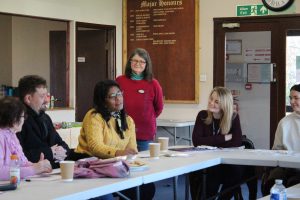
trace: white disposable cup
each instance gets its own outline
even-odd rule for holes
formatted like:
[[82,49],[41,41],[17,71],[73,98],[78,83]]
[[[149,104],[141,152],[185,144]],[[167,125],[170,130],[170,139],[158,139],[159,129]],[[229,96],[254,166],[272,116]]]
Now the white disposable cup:
[[61,174],[62,180],[68,182],[73,181],[73,177],[74,169],[75,162],[73,161],[61,161],[60,164]]
[[151,158],[159,158],[160,150],[160,143],[149,143],[150,155]]
[[167,137],[158,137],[158,141],[160,144],[160,149],[162,152],[166,152],[168,150],[168,146],[169,138]]

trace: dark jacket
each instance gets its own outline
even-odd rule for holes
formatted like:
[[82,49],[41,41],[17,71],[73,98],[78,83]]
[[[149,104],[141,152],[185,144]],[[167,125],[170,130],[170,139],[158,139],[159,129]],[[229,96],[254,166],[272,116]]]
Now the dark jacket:
[[52,152],[51,147],[54,145],[62,146],[63,148],[67,150],[67,155],[69,154],[70,150],[68,146],[62,139],[57,132],[54,127],[51,118],[42,110],[39,115],[33,110],[27,106],[27,118],[24,122],[21,132],[17,133],[17,136],[23,149],[25,155],[31,162],[35,163],[39,161],[41,152],[45,153],[44,154],[45,158],[49,160],[53,168],[58,168],[60,163],[55,163]]

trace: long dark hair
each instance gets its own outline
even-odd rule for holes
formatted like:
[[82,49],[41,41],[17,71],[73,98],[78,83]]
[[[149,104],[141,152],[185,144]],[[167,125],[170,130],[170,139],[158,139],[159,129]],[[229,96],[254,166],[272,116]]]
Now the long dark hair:
[[136,55],[137,55],[143,58],[146,62],[145,71],[144,69],[143,74],[144,78],[143,79],[148,81],[152,81],[153,77],[152,66],[152,62],[149,53],[144,49],[140,48],[136,48],[131,54],[126,64],[125,71],[125,73],[126,77],[130,78],[132,73],[131,64],[131,59]]
[[[111,113],[110,112],[107,108],[106,103],[106,99],[109,91],[111,87],[116,87],[120,89],[120,87],[116,81],[110,80],[99,81],[95,86],[94,91],[93,104],[93,108],[95,109],[94,113],[100,113],[105,121],[107,122],[109,121],[111,117]],[[124,131],[128,129],[128,125],[126,119],[126,113],[124,107],[123,108],[120,112],[121,126],[121,130],[117,125],[117,131],[121,138],[123,137],[123,133],[122,130],[124,130]]]

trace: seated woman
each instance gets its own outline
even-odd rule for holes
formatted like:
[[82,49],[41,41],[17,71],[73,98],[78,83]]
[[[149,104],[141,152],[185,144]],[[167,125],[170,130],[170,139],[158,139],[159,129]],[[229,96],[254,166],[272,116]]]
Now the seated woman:
[[[94,89],[93,108],[85,115],[79,137],[79,143],[74,153],[79,153],[83,155],[99,157],[100,158],[110,158],[118,156],[138,154],[136,139],[135,124],[131,117],[127,115],[123,107],[123,95],[117,82],[110,80],[102,81],[97,83]],[[154,184],[148,184],[141,186],[141,199],[152,199],[155,192]],[[132,199],[135,199],[135,189],[131,189],[124,191],[124,194]]]
[[16,135],[17,132],[21,131],[25,116],[25,112],[26,108],[19,100],[13,97],[5,97],[0,100],[0,180],[9,180],[10,156],[15,153],[18,157],[20,166],[20,174],[21,178],[33,175],[52,171],[51,165],[49,161],[45,159],[43,154],[41,154],[39,162],[35,163],[29,162],[23,153],[22,148]]
[[123,105],[123,96],[118,84],[114,81],[110,80],[106,80],[97,83],[94,90],[94,97],[93,101],[94,105],[92,109],[88,111],[84,118],[79,138],[79,143],[75,151],[76,153],[80,153],[101,158],[109,158],[132,154],[137,154],[137,148],[135,132],[135,126],[132,118],[126,115]]
[[[238,114],[233,112],[233,98],[230,91],[223,87],[215,87],[211,92],[208,101],[207,110],[200,111],[196,119],[195,126],[193,131],[192,140],[194,146],[205,145],[220,147],[239,147],[242,143],[242,133]],[[207,169],[206,186],[206,197],[210,197],[217,194],[220,184],[223,184],[222,191],[231,186],[239,183],[242,174],[240,166],[226,165],[212,167]],[[190,174],[191,195],[193,200],[200,199],[201,195],[202,171],[197,171]],[[236,191],[233,192],[225,193],[219,199],[230,199]]]
[[[300,152],[300,92],[300,83],[291,87],[290,92],[290,104],[294,112],[290,114],[281,119],[277,127],[275,135],[274,143],[272,149],[275,150],[286,150],[291,151]],[[300,169],[282,168],[278,167],[271,170],[268,176],[262,183],[262,191],[263,195],[269,194],[271,188],[274,184],[276,179],[282,179],[283,183],[286,187],[290,187],[300,182]]]

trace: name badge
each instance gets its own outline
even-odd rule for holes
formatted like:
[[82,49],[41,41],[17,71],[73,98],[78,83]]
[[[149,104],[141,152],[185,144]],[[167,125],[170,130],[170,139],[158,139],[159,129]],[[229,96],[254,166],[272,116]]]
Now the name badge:
[[139,92],[137,93],[144,94],[145,92],[145,91],[141,89],[137,91]]

